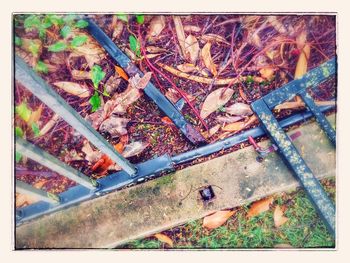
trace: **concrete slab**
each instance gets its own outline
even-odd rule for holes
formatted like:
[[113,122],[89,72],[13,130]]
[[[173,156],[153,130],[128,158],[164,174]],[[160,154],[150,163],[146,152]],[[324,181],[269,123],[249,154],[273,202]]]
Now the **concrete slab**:
[[[297,186],[297,182],[277,154],[272,154],[262,163],[256,162],[256,154],[251,146],[243,149],[162,177],[130,188],[122,190],[40,218],[16,228],[16,248],[112,248],[129,240],[150,235],[189,221],[200,218],[214,211],[238,206],[277,192],[288,190]],[[314,173],[319,178],[335,176],[336,160],[335,150],[316,123],[311,123],[296,129],[302,131],[302,136],[296,140],[295,144]],[[216,197],[210,204],[204,205],[200,198],[199,188],[212,184]],[[333,114],[329,118],[334,125],[335,119]],[[268,140],[261,145],[269,145]]]

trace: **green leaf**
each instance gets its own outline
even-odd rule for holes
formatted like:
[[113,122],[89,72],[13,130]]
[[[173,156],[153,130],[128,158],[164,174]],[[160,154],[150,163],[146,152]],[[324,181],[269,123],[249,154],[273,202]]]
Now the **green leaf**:
[[47,65],[43,62],[42,61],[38,61],[38,62],[35,68],[36,71],[39,72],[47,74],[48,73],[48,69]]
[[16,163],[19,163],[22,158],[22,154],[16,151],[15,155]]
[[82,45],[87,41],[88,37],[85,35],[79,35],[81,36],[77,36],[72,39],[71,44],[72,47],[77,47]]
[[28,48],[31,53],[35,56],[37,56],[39,52],[40,44],[36,42],[32,41],[30,41]]
[[101,101],[99,96],[97,92],[95,91],[94,95],[90,98],[89,102],[92,106],[92,112],[94,112],[99,109],[101,105]]
[[46,21],[50,21],[53,24],[57,26],[60,26],[64,24],[64,22],[63,18],[55,14],[48,14],[45,19]]
[[15,107],[15,111],[18,115],[21,118],[25,121],[28,122],[32,113],[32,111],[28,108],[26,103],[24,102],[21,103],[21,104]]
[[25,19],[24,22],[24,28],[29,29],[35,28],[39,28],[41,26],[41,22],[38,16],[39,15],[31,15]]
[[16,126],[15,129],[15,135],[18,137],[22,138],[24,134],[24,133],[21,127]]
[[67,48],[67,44],[61,41],[59,41],[54,44],[48,47],[48,50],[52,52],[59,52],[63,51]]
[[123,13],[118,13],[120,14],[116,14],[117,18],[127,23],[128,23],[128,15]]
[[140,45],[137,39],[132,35],[130,35],[129,38],[129,42],[131,50],[139,57],[141,56],[140,49]]
[[88,22],[84,20],[80,20],[76,22],[75,27],[80,28],[84,28],[88,26]]
[[248,75],[246,79],[246,82],[249,83],[247,84],[254,83],[254,79],[253,76],[249,75]]
[[110,94],[107,92],[106,87],[107,86],[104,86],[104,90],[102,95],[107,96],[105,97],[110,97]]
[[20,37],[16,36],[15,37],[15,45],[17,46],[21,46],[22,44],[22,39]]
[[75,21],[76,15],[74,14],[69,14],[63,17],[64,22],[69,23],[70,24],[74,19]]
[[95,89],[97,89],[99,84],[105,76],[106,75],[105,73],[99,65],[94,65],[90,72],[91,79],[94,85]]
[[63,38],[66,38],[69,34],[71,31],[71,27],[67,25],[66,25],[60,30],[60,34],[61,34]]
[[35,137],[38,137],[40,133],[40,130],[37,124],[36,123],[32,123],[31,127]]
[[144,15],[136,15],[136,19],[138,24],[143,24],[144,22]]

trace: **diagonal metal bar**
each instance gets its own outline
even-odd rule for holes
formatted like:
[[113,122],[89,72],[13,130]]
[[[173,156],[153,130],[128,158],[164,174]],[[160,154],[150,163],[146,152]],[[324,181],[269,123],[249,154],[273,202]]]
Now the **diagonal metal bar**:
[[288,83],[282,87],[266,95],[262,98],[265,102],[267,106],[271,109],[285,101],[293,98],[297,94],[303,90],[308,87],[315,87],[324,81],[332,75],[335,74],[336,68],[336,62],[335,58],[333,58],[318,67],[313,69],[308,72],[302,77],[299,79],[294,80]]
[[299,94],[307,106],[309,110],[313,113],[316,119],[320,126],[325,132],[330,140],[333,144],[334,145],[336,145],[336,133],[328,121],[325,116],[314,102],[311,96],[308,94],[306,89],[302,90],[304,91],[299,92]]
[[[190,141],[194,144],[200,144],[205,143],[204,137],[190,124],[186,120],[179,110],[154,86],[150,81],[144,90],[144,91],[147,96],[154,101],[161,110],[168,116],[187,138]],[[86,28],[89,32],[118,64],[131,76],[133,76],[136,74],[143,76],[142,71],[137,68],[132,62],[127,55],[122,52],[116,45],[103,31],[103,30],[90,19],[86,18],[85,20],[89,23],[88,27]]]
[[264,101],[260,99],[260,100],[253,102],[251,106],[253,110],[257,115],[264,128],[271,139],[278,147],[279,151],[288,165],[302,185],[310,199],[314,204],[320,215],[331,233],[335,236],[335,207],[320,183],[315,177],[310,169],[300,155],[298,151],[273,115],[271,111]]
[[28,184],[18,180],[17,179],[15,184],[16,188],[16,192],[32,196],[38,200],[53,204],[57,204],[60,202],[60,198],[56,195],[51,193],[46,192],[40,189],[35,188],[32,186]]
[[34,145],[21,138],[16,137],[16,151],[17,151],[31,159],[56,172],[84,186],[90,189],[95,189],[97,183],[92,179],[85,175],[79,171],[62,162],[53,156]]
[[120,154],[86,121],[57,93],[41,78],[20,58],[16,54],[15,59],[15,78],[24,86],[29,90],[44,103],[60,116],[99,149],[107,155],[123,169],[127,173],[132,176],[136,174],[136,168],[126,159]]

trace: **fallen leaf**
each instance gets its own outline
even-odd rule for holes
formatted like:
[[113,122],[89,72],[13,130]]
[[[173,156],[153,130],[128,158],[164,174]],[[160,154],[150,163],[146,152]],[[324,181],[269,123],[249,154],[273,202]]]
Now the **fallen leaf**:
[[232,115],[249,116],[253,114],[253,112],[248,104],[242,103],[235,103],[225,108],[225,112],[226,112]]
[[212,113],[228,102],[232,96],[234,92],[232,89],[226,88],[219,88],[209,94],[205,100],[202,106],[200,114],[201,118],[204,119],[210,115]]
[[185,56],[186,60],[187,60],[193,64],[196,64],[196,62],[198,58],[200,49],[199,46],[198,42],[195,36],[191,35],[189,35],[185,40]]
[[41,103],[40,105],[37,110],[36,110],[32,112],[28,121],[28,125],[30,125],[34,123],[37,123],[39,120],[42,114],[43,106]]
[[185,35],[183,27],[181,20],[182,19],[178,16],[173,16],[173,19],[177,36],[180,48],[180,53],[183,58],[185,58],[186,51],[185,44]]
[[211,45],[211,44],[209,41],[208,44],[207,42],[203,48],[202,47],[201,55],[204,65],[208,68],[213,75],[214,76],[218,75],[217,74],[217,67],[214,63],[212,59],[210,51]]
[[84,86],[77,83],[64,81],[60,81],[62,82],[55,82],[52,84],[63,90],[73,95],[75,95],[81,98],[85,98],[90,96],[90,92],[89,89]]
[[194,64],[186,63],[185,64],[177,65],[177,68],[181,71],[186,73],[190,73],[193,72],[198,71],[198,69]]
[[268,197],[255,202],[252,204],[247,214],[247,217],[250,218],[258,215],[264,212],[269,210],[271,205],[273,201],[273,197]]
[[[98,129],[102,122],[106,119],[106,115],[104,110],[105,109],[101,108],[96,111],[86,116],[85,118],[91,125],[94,129],[98,130]],[[111,100],[104,105],[106,106]]]
[[296,37],[296,41],[297,47],[300,51],[301,50],[303,49],[307,41],[307,34],[306,30],[304,30]]
[[106,154],[102,155],[101,159],[100,159],[92,166],[91,171],[92,171],[98,174],[102,175],[106,173],[110,165],[112,165],[114,163]]
[[247,97],[243,90],[243,89],[240,85],[239,88],[239,93],[241,97],[244,101],[247,101]]
[[155,234],[154,237],[158,239],[160,241],[167,244],[171,247],[173,247],[173,241],[167,236],[163,234],[159,233],[157,234]]
[[151,59],[159,56],[163,54],[160,53],[156,53],[158,54],[146,54],[146,57],[149,59]]
[[230,132],[236,132],[241,130],[245,128],[245,122],[243,121],[239,122],[236,122],[228,124],[223,127],[222,128],[223,131]]
[[70,52],[69,58],[83,56],[86,60],[88,64],[88,65],[91,69],[95,64],[100,64],[100,62],[104,59],[105,59],[106,55],[104,51],[98,44],[98,43],[93,40],[89,37],[85,44],[74,48],[71,53]]
[[122,78],[127,81],[129,80],[129,77],[128,76],[123,69],[124,68],[118,67],[120,66],[115,66],[115,70],[121,78]]
[[90,141],[85,140],[83,144],[82,151],[82,152],[86,154],[85,159],[91,163],[94,163],[98,161],[103,155],[102,153],[96,150],[93,150],[89,142]]
[[105,89],[108,94],[113,95],[116,91],[118,88],[121,82],[121,79],[119,75],[117,74],[115,74],[109,78],[106,82],[105,85]]
[[21,58],[29,65],[33,68],[37,65],[38,59],[38,58],[33,56],[31,53],[27,53],[27,52],[17,47],[15,47],[15,51],[16,55],[17,55]]
[[42,127],[40,131],[39,136],[43,136],[44,135],[54,127],[58,121],[59,121],[60,117],[58,114],[54,114],[52,118]]
[[217,133],[220,129],[221,125],[219,124],[216,125],[212,127],[207,131],[203,132],[202,135],[205,139],[208,139]]
[[111,115],[110,117],[102,122],[99,128],[99,131],[102,132],[107,132],[113,137],[119,137],[119,136],[127,134],[126,126],[130,119],[120,117],[114,116],[116,115]]
[[74,68],[71,72],[71,74],[73,78],[74,79],[78,80],[82,80],[91,79],[91,76],[89,71],[74,70]]
[[216,120],[220,123],[231,123],[239,121],[243,119],[245,117],[241,116],[224,116],[220,115],[216,117]]
[[17,208],[29,205],[34,203],[38,201],[40,201],[36,198],[25,194],[17,193],[16,192],[16,196],[15,200],[16,204],[16,208]]
[[202,226],[209,229],[213,229],[217,228],[221,226],[232,216],[237,212],[235,211],[228,210],[224,210],[222,211],[218,211],[204,218]]
[[172,124],[173,125],[174,124],[170,118],[166,116],[162,118],[161,117],[161,121],[164,123],[168,124]]
[[170,88],[166,91],[165,95],[174,105],[181,97],[181,96],[175,89],[171,88]]
[[279,227],[288,221],[288,218],[283,215],[284,214],[281,208],[277,205],[274,212],[274,223],[276,227]]
[[33,188],[34,187],[38,189],[41,189],[47,182],[47,180],[43,179],[40,180],[33,184]]
[[309,44],[307,44],[303,47],[302,51],[299,56],[295,71],[294,78],[294,79],[298,79],[302,77],[307,72],[308,60],[310,56],[310,53],[311,49]]
[[305,105],[303,101],[287,101],[283,103],[278,105],[273,109],[277,110],[288,109],[293,109],[298,108],[306,106]]
[[230,44],[226,39],[219,35],[213,34],[209,33],[211,34],[202,35],[201,37],[201,41],[206,42],[212,42],[223,43],[227,45],[231,45]]
[[160,53],[168,51],[166,49],[155,46],[147,46],[146,49],[147,52],[152,53]]
[[122,21],[117,21],[115,26],[113,30],[112,36],[113,40],[118,39],[121,35],[123,31],[124,27],[124,25]]
[[42,41],[39,39],[34,39],[22,38],[22,43],[21,48],[27,52],[31,54],[32,54],[35,59],[39,59],[42,53]]
[[145,88],[150,80],[152,76],[152,72],[147,72],[140,78],[138,74],[137,74],[131,78],[130,77],[129,83],[135,88],[141,90]]
[[72,149],[74,150],[67,151],[65,152],[64,156],[64,160],[67,164],[68,163],[73,161],[82,160],[84,159],[78,154],[76,150]]
[[263,67],[265,68],[261,68],[259,71],[262,77],[268,80],[269,81],[271,81],[274,77],[274,69],[271,67]]
[[186,25],[182,28],[184,28],[184,31],[189,32],[195,32],[197,33],[201,31],[201,28],[197,26],[191,25]]
[[294,247],[287,243],[282,243],[274,245],[274,248],[294,248]]
[[165,18],[166,17],[157,15],[151,21],[149,26],[148,37],[149,40],[153,40],[154,39],[160,35],[166,24],[165,23]]
[[139,154],[143,152],[149,145],[148,143],[139,141],[135,141],[137,142],[133,142],[125,146],[124,150],[122,154],[125,158],[128,158]]

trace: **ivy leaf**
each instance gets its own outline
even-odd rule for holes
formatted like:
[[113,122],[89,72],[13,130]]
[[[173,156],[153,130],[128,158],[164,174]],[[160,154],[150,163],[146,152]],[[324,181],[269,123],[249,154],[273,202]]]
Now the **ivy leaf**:
[[116,14],[117,18],[127,23],[128,23],[128,15],[127,14],[119,13],[121,14]]
[[93,112],[97,111],[100,107],[101,105],[101,101],[99,96],[97,92],[95,91],[94,95],[90,98],[89,102],[92,106],[92,112]]
[[41,22],[38,16],[36,15],[31,15],[25,19],[24,22],[24,28],[28,29],[37,28],[41,26]]
[[21,46],[22,44],[22,39],[20,37],[16,36],[15,37],[15,45],[17,46]]
[[67,50],[67,44],[61,41],[59,41],[54,44],[48,47],[48,50],[52,52],[60,52],[65,50],[66,48]]
[[24,134],[24,133],[21,127],[16,126],[15,129],[15,135],[18,137],[22,138]]
[[63,38],[66,38],[69,34],[71,31],[71,27],[67,25],[66,25],[60,30],[60,34],[61,34]]
[[48,69],[47,65],[43,62],[42,61],[38,61],[38,62],[35,68],[36,71],[39,72],[47,74],[48,73]]
[[32,113],[32,111],[28,108],[26,103],[24,102],[21,103],[21,104],[15,107],[15,111],[18,115],[21,118],[25,121],[28,122]]
[[87,41],[88,37],[85,35],[79,35],[81,36],[77,36],[72,39],[71,44],[72,47],[78,47],[82,45]]
[[63,18],[57,15],[53,14],[50,14],[46,16],[46,21],[50,21],[53,25],[60,26],[64,24],[64,22]]
[[39,127],[36,123],[32,123],[31,127],[35,137],[38,137],[40,133],[40,131]]
[[130,35],[129,38],[129,42],[131,50],[139,57],[141,56],[140,49],[140,45],[137,39],[132,35]]
[[82,19],[78,21],[77,22],[75,25],[75,27],[80,28],[84,28],[88,26],[88,22],[86,20],[82,20]]
[[22,154],[16,151],[15,155],[16,163],[19,163],[22,158]]
[[99,84],[105,76],[106,74],[99,65],[94,65],[91,70],[90,73],[92,82],[93,82],[95,89],[97,89]]
[[143,24],[144,22],[144,15],[136,15],[136,19],[138,24]]

